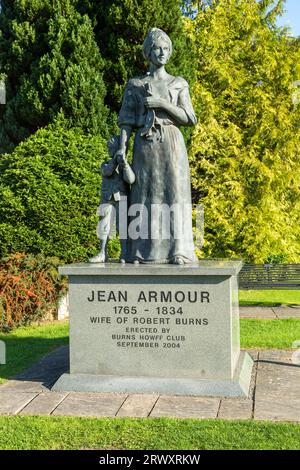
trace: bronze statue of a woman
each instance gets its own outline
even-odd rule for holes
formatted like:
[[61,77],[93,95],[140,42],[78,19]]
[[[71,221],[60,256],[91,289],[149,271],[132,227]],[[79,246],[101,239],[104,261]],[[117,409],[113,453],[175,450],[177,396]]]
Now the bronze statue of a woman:
[[131,132],[135,131],[134,153],[132,166],[136,182],[131,186],[130,199],[130,210],[138,208],[139,217],[135,221],[135,227],[141,235],[137,237],[130,236],[130,223],[129,225],[128,260],[135,263],[166,263],[183,264],[197,261],[194,249],[192,226],[191,193],[189,164],[184,140],[178,126],[191,126],[197,123],[190,97],[188,84],[183,78],[170,75],[164,68],[172,53],[172,44],[170,38],[160,29],[152,28],[146,38],[143,45],[144,56],[150,63],[149,71],[145,76],[131,79],[127,84],[121,110],[119,116],[119,125],[121,129],[120,144],[117,156],[124,158]]

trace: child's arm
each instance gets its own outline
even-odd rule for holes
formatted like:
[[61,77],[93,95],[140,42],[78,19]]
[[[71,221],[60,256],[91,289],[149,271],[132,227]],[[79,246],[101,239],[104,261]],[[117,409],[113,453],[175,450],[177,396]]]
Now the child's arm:
[[120,158],[125,158],[128,146],[129,141],[132,131],[132,127],[130,126],[122,126],[121,129],[120,141],[120,145],[118,151],[117,151],[115,156],[117,159]]
[[131,185],[135,182],[135,175],[128,162],[125,159],[124,163],[120,164],[122,165],[123,175],[123,180],[127,183]]

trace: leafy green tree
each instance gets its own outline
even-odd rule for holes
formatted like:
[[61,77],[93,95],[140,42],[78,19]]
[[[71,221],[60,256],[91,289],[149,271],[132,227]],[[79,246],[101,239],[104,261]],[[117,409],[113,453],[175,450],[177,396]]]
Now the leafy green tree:
[[277,2],[274,8],[269,10],[274,2],[250,0],[220,0],[212,2],[211,7],[199,11],[195,19],[189,23],[189,32],[194,41],[196,52],[197,81],[195,87],[195,104],[198,117],[198,124],[194,132],[191,149],[192,182],[194,201],[204,203],[206,232],[205,236],[204,255],[213,257],[236,256],[255,262],[263,262],[272,256],[287,255],[290,261],[300,261],[300,105],[296,96],[295,82],[300,79],[300,51],[299,42],[293,40],[275,26],[276,16],[281,10],[283,2]]
[[0,16],[0,70],[6,74],[7,102],[0,117],[0,153],[11,150],[20,142],[40,128],[55,120],[57,116],[65,121],[65,126],[78,126],[86,132],[105,133],[106,129],[107,109],[104,105],[105,88],[102,75],[104,64],[95,41],[91,22],[87,15],[81,15],[76,9],[76,3],[72,0],[3,0],[2,6],[3,10]]

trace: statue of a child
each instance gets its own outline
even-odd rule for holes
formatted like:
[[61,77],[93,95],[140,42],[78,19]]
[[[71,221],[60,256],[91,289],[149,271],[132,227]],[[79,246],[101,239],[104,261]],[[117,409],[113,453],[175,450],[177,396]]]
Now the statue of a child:
[[[117,231],[120,235],[120,216],[119,209],[121,198],[127,198],[130,191],[130,187],[135,181],[135,176],[125,156],[118,153],[120,145],[120,136],[114,135],[108,140],[108,152],[111,158],[109,161],[105,162],[101,165],[102,180],[101,193],[101,204],[100,206],[102,218],[99,223],[97,232],[100,240],[100,250],[98,254],[89,260],[90,263],[103,263],[108,260],[107,249],[108,241],[111,228],[113,211],[115,210],[116,218],[116,225]],[[125,263],[127,252],[127,238],[120,238],[121,249],[120,262]]]

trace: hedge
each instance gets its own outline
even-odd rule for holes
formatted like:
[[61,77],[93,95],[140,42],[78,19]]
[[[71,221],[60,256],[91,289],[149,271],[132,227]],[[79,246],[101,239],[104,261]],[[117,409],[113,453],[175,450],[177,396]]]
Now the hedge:
[[66,130],[56,125],[41,130],[19,145],[12,154],[0,156],[0,258],[16,252],[22,252],[47,256],[55,256],[66,262],[84,260],[96,253],[98,242],[96,231],[98,218],[96,214],[100,199],[101,180],[99,168],[102,161],[108,157],[105,140],[100,136],[90,136],[77,129]]

